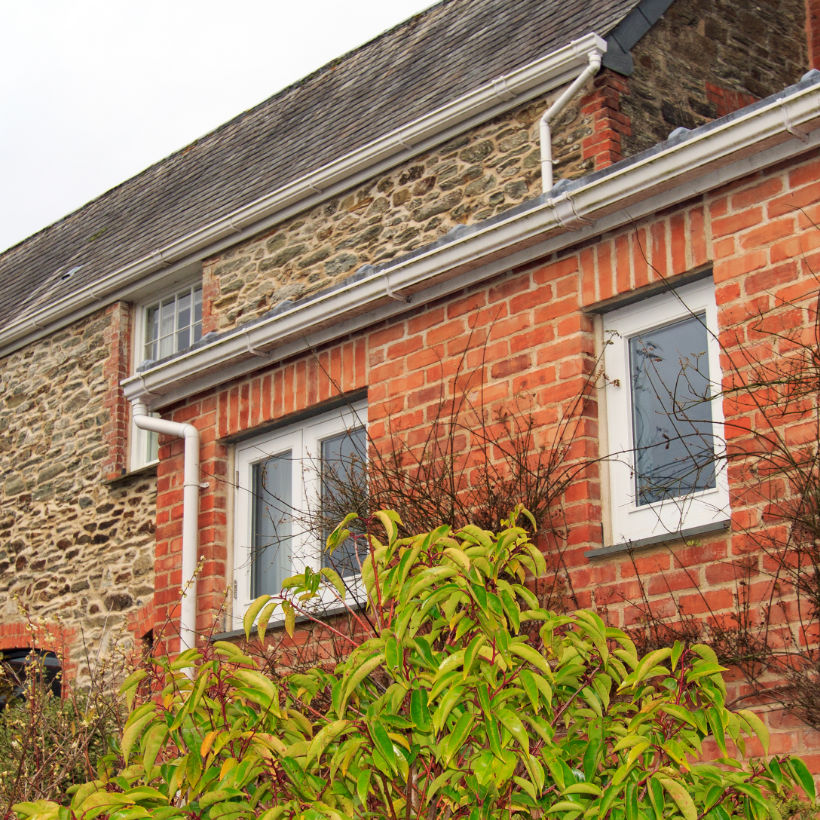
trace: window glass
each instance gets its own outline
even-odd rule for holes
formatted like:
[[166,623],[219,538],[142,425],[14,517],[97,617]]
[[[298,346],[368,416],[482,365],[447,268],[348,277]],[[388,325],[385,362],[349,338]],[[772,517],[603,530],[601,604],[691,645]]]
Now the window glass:
[[192,309],[192,298],[190,293],[186,293],[179,296],[177,303],[177,322],[178,328],[177,332],[176,347],[177,350],[182,350],[190,346],[191,342]]
[[283,580],[291,574],[291,548],[293,507],[292,502],[292,451],[287,451],[253,464],[253,533],[252,578],[253,596],[276,593],[281,589]]
[[5,649],[0,652],[0,712],[5,705],[25,696],[26,680],[32,674],[38,677],[42,684],[56,696],[60,695],[62,690],[61,679],[61,668],[59,660],[54,653],[35,649],[24,648],[20,649]]
[[[137,327],[135,344],[137,365],[147,361],[155,361],[178,353],[188,348],[202,337],[202,288],[199,283],[183,289],[144,308],[142,327]],[[130,464],[132,471],[155,462],[158,456],[157,435],[138,428],[131,423]]]
[[159,325],[159,306],[157,305],[146,309],[146,316],[144,360],[155,360],[159,358],[158,351]]
[[633,439],[635,450],[635,490],[638,506],[715,487],[715,444],[713,435],[705,313],[700,314],[635,335],[629,339],[630,375]]
[[[325,439],[321,443],[323,543],[338,523],[350,512],[356,512],[361,507],[366,487],[366,434],[363,426]],[[359,574],[361,563],[368,553],[365,539],[354,535],[338,546],[331,555],[327,551],[323,552],[322,565],[333,568],[343,577]]]
[[[323,567],[332,567],[345,579],[352,595],[360,596],[360,562],[366,555],[363,539],[352,537],[328,556],[325,547],[328,534],[349,511],[363,513],[366,506],[366,405],[360,402],[351,407],[338,408],[237,444],[235,461],[237,480],[234,515],[234,622],[238,626],[248,605],[261,594],[278,594],[286,577],[301,574],[307,568],[317,571]],[[321,592],[322,599],[329,607],[339,604],[329,587]]]
[[202,285],[194,285],[165,298],[159,302],[145,308],[144,345],[144,360],[157,360],[185,350],[201,338],[202,332]]
[[607,544],[632,543],[724,523],[729,515],[721,394],[721,380],[714,285],[711,280],[703,279],[613,310],[603,315],[606,433],[602,440],[602,454],[608,465],[609,515],[605,522]]

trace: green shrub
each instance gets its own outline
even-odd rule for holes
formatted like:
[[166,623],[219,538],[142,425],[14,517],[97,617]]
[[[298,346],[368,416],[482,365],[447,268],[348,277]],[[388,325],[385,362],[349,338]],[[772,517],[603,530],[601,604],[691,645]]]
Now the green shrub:
[[[122,764],[74,791],[70,812],[84,818],[260,817],[274,818],[427,818],[611,818],[615,820],[775,818],[797,784],[814,800],[814,780],[798,759],[742,760],[747,736],[767,744],[767,729],[752,712],[727,710],[722,670],[709,647],[674,645],[640,657],[630,639],[587,610],[566,616],[543,610],[525,582],[544,571],[543,556],[514,521],[498,535],[469,526],[453,534],[447,526],[409,538],[399,538],[396,514],[378,513],[388,535],[384,542],[370,535],[370,554],[362,569],[372,630],[352,640],[352,652],[333,669],[316,668],[273,681],[250,655],[228,642],[155,662],[164,686],[155,698],[133,707],[121,740]],[[344,596],[343,584],[332,571],[308,572],[287,582],[284,598],[259,598],[245,617],[248,637],[255,625],[262,637],[275,613],[284,613],[286,630],[293,632],[296,615],[309,615],[321,582]],[[21,817],[63,819],[69,811],[46,801],[17,805]],[[721,758],[703,763],[702,748],[706,738],[713,738]],[[133,704],[144,670],[131,676],[123,688]],[[343,525],[328,539],[331,549],[350,535]]]
[[11,817],[11,805],[18,802],[46,799],[57,801],[67,800],[70,787],[95,777],[97,761],[109,751],[108,741],[122,727],[120,701],[115,694],[93,688],[87,691],[70,692],[64,697],[54,693],[35,660],[28,668],[24,681],[7,681],[6,693],[20,691],[20,696],[0,708],[0,817]]

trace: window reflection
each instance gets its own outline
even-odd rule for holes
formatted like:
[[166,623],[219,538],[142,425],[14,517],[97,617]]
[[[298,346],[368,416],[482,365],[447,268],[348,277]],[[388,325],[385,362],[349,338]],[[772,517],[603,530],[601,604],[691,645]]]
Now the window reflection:
[[634,336],[629,341],[633,441],[635,449],[635,490],[638,505],[644,505],[715,487],[715,444],[713,434],[705,314],[701,313]]

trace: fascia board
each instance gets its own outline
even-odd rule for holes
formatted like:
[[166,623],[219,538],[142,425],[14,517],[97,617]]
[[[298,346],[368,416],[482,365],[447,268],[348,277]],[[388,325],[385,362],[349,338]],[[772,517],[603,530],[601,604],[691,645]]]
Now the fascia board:
[[517,212],[445,244],[427,250],[299,306],[223,336],[212,342],[123,381],[124,394],[132,401],[140,399],[156,409],[343,336],[511,268],[555,252],[809,150],[820,146],[820,87],[813,85],[681,141],[618,165],[524,211]]
[[212,223],[160,248],[81,289],[69,298],[8,325],[0,331],[0,357],[26,344],[97,310],[107,301],[127,299],[146,277],[178,263],[200,259],[243,241],[281,221],[389,168],[475,125],[568,82],[588,63],[590,53],[604,54],[607,42],[591,32],[562,48],[492,81],[433,111]]

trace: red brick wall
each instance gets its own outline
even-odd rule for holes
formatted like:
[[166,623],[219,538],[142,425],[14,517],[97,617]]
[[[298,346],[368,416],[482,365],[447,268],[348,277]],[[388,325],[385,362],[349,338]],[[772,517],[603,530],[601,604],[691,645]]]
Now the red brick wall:
[[583,140],[581,145],[583,159],[592,159],[592,170],[598,170],[619,161],[625,156],[623,140],[632,134],[631,119],[621,110],[621,102],[624,95],[628,93],[628,79],[608,69],[604,69],[596,76],[592,91],[583,98],[581,105],[581,111],[591,125],[591,133]]
[[[349,340],[292,360],[177,407],[173,419],[193,422],[201,430],[204,490],[200,518],[202,569],[199,582],[199,629],[208,630],[223,604],[230,573],[228,558],[230,494],[229,457],[231,440],[341,395],[367,388],[369,433],[375,447],[386,448],[392,434],[399,433],[411,447],[424,440],[443,391],[451,393],[457,373],[483,384],[485,409],[491,414],[524,395],[531,406],[540,442],[549,443],[569,412],[578,413],[566,464],[591,462],[562,500],[563,558],[569,568],[576,604],[600,608],[612,624],[640,624],[644,604],[656,615],[729,618],[740,579],[747,577],[755,613],[772,589],[761,538],[782,537],[781,524],[772,516],[771,497],[788,495],[773,476],[762,482],[742,459],[730,462],[732,529],[676,544],[588,559],[585,552],[602,546],[601,466],[597,463],[599,432],[597,398],[589,383],[597,362],[594,311],[609,300],[713,264],[726,389],[748,380],[751,366],[778,362],[789,346],[770,330],[811,328],[820,261],[819,157],[815,156],[792,167],[783,167],[725,188],[533,265],[412,311]],[[158,478],[156,575],[157,623],[176,619],[179,594],[182,487],[182,441],[163,443]],[[729,451],[736,458],[765,421],[742,394],[724,400]],[[793,719],[776,710],[768,711],[769,724],[777,731],[775,751],[798,750],[820,771],[820,734],[793,727]],[[781,424],[781,432],[799,443],[811,430],[796,417]],[[732,683],[733,698],[748,693],[739,678]],[[794,612],[794,600],[785,594],[784,611]],[[773,310],[771,323],[759,318]]]
[[103,433],[104,439],[108,444],[109,452],[102,466],[102,476],[107,479],[113,479],[123,474],[128,468],[128,435],[130,420],[128,405],[122,393],[120,382],[130,374],[131,342],[131,313],[128,303],[118,302],[111,305],[107,310],[109,325],[104,336],[109,355],[104,364],[104,376],[108,385],[108,389],[103,401],[106,417]]
[[809,65],[814,68],[820,69],[820,0],[806,0],[806,16],[808,47]]
[[3,650],[32,648],[47,652],[53,652],[59,657],[64,678],[70,681],[74,676],[74,664],[69,649],[75,642],[76,634],[75,630],[65,628],[56,623],[46,624],[36,624],[25,621],[12,622],[0,624],[0,655]]

